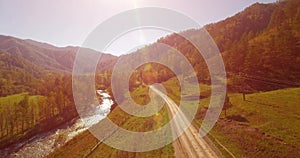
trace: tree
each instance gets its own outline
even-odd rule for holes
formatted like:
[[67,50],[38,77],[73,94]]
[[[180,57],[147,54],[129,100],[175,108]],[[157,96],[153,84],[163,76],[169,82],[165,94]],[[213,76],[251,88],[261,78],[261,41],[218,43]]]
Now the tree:
[[275,9],[275,10],[272,15],[269,23],[268,28],[271,28],[275,26],[275,27],[280,25],[284,20],[285,13],[284,12],[282,9],[283,8],[279,8]]
[[17,108],[18,108],[21,114],[21,130],[23,133],[25,125],[26,123],[28,127],[29,123],[27,122],[29,122],[26,116],[27,116],[29,105],[29,95],[27,94],[26,93],[23,99],[23,100],[20,101]]
[[[14,134],[14,130],[16,122],[16,117],[13,116],[16,116],[16,113],[12,111],[12,113],[10,108],[8,108],[8,109],[8,113],[9,119],[8,117],[10,129],[9,130],[10,135],[12,138]],[[13,107],[16,107],[16,105],[15,103]]]
[[[4,121],[4,116],[3,115],[5,114],[1,113],[0,114],[0,134],[1,132],[0,138],[2,138],[4,134],[4,129],[3,131],[4,127],[3,129]],[[0,106],[1,106],[1,105],[0,104]]]
[[59,91],[55,93],[55,102],[58,108],[60,114],[63,114],[63,111],[65,107],[65,98],[62,92],[60,91]]
[[9,134],[8,121],[9,120],[8,117],[8,111],[5,109],[3,113],[4,115],[3,114],[3,119],[5,122],[3,130],[4,133],[5,131],[5,135],[4,134],[2,135],[6,136]]
[[231,106],[232,108],[232,105],[229,98],[227,94],[226,94],[223,108],[224,114],[226,119],[227,115],[227,108],[228,110]]
[[38,101],[39,111],[39,115],[38,113],[39,117],[39,121],[42,121],[47,119],[49,115],[49,111],[47,109],[47,102],[45,98],[40,98]]
[[294,20],[294,24],[293,25],[294,29],[299,31],[300,29],[300,19],[299,21],[300,17],[300,7],[299,7],[295,16]]
[[55,108],[56,104],[55,98],[55,94],[54,92],[50,92],[49,95],[48,97],[47,95],[47,101],[48,105],[47,108],[49,112],[48,114],[48,118],[51,118],[56,115],[55,109],[56,107]]

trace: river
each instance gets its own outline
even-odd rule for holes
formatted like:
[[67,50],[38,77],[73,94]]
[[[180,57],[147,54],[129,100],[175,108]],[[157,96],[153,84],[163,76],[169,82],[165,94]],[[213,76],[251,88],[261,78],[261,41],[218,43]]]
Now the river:
[[[65,124],[58,128],[45,133],[39,134],[28,140],[16,144],[12,147],[5,149],[5,150],[0,157],[5,156],[3,157],[30,158],[37,158],[44,157],[51,153],[57,148],[63,145],[77,135],[88,129],[88,128],[97,123],[107,116],[110,112],[111,106],[113,103],[110,96],[106,91],[98,90],[97,92],[101,97],[102,103],[97,106],[94,111],[91,115],[84,118],[77,118],[77,119]],[[16,151],[11,153],[8,151]]]

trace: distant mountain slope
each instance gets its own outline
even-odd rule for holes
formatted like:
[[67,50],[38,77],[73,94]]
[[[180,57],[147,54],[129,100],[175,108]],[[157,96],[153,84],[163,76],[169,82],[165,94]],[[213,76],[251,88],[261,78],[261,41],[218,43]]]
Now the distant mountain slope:
[[[237,14],[222,21],[205,26],[218,46],[222,54],[227,72],[230,87],[229,89],[237,90],[243,87],[250,90],[268,90],[286,87],[295,87],[300,85],[300,71],[299,73],[300,61],[300,0],[286,0],[274,3],[266,4],[256,3]],[[11,55],[11,57],[17,56],[30,63],[48,71],[57,72],[71,72],[75,55],[79,47],[70,47],[58,48],[45,43],[36,42],[31,40],[23,40],[6,36],[0,36],[0,51]],[[129,61],[124,63],[124,68],[134,61],[138,55],[135,53],[143,53],[150,52],[149,55],[139,56],[145,58],[152,58],[155,53],[151,53],[157,51],[156,43],[163,43],[173,47],[185,55],[197,73],[200,82],[209,83],[210,79],[206,63],[192,45],[187,40],[180,36],[180,34],[185,34],[190,36],[195,39],[200,39],[198,29],[192,29],[176,34],[172,34],[160,39],[155,43],[142,48],[135,52],[130,54],[121,56],[120,58],[127,58]],[[102,63],[98,65],[98,71],[111,71],[114,65],[119,58],[105,53]],[[148,73],[152,71],[144,72],[145,76],[156,78],[156,81],[164,81],[175,74],[168,73],[160,66],[152,66],[158,73],[154,76]],[[177,61],[171,56],[166,53],[161,58],[167,58],[171,61],[179,68],[181,61]],[[142,73],[135,72],[136,79]],[[269,84],[266,82],[273,82],[276,84]],[[232,85],[239,87],[235,89]],[[144,69],[140,67],[140,72]],[[249,77],[255,78],[255,81]]]
[[[32,40],[26,40],[18,39],[13,37],[5,36],[0,36],[0,51],[13,55],[16,55],[25,59],[26,60],[47,70],[54,71],[60,71],[71,72],[73,67],[73,63],[75,58],[76,53],[79,49],[79,47],[65,47],[61,48],[57,47],[44,43],[37,42]],[[103,54],[104,61],[116,60],[115,56],[108,54]]]
[[[43,87],[44,82],[49,78],[49,74],[71,74],[73,67],[74,60],[79,47],[67,47],[61,48],[57,47],[44,43],[37,42],[32,40],[24,40],[12,37],[0,35],[0,96],[5,96],[18,93],[24,92],[28,92],[31,94],[40,94],[40,87]],[[97,71],[100,72],[111,70],[114,64],[118,58],[112,55],[108,54],[102,54],[101,62],[102,63],[98,64]]]
[[[221,51],[231,85],[242,85],[248,89],[267,90],[286,87],[295,87],[300,85],[300,74],[299,70],[300,64],[300,0],[286,0],[274,3],[266,4],[256,3],[237,14],[222,21],[205,26],[218,46]],[[194,49],[192,45],[187,44],[186,40],[176,34],[172,34],[157,41],[173,46],[187,56],[196,70],[199,71],[206,69],[204,61],[195,57]],[[197,39],[199,34],[197,29],[181,32],[189,35],[193,38]],[[239,77],[238,74],[255,77],[256,81]],[[276,84],[270,84],[267,82],[273,82]],[[194,59],[198,59],[196,62]]]
[[0,53],[0,96],[9,94],[12,94],[24,92],[30,92],[35,93],[33,87],[37,87],[40,83],[38,79],[39,78],[41,77],[44,72],[37,66],[18,56],[13,56],[9,54],[1,52]]
[[[207,25],[205,27],[215,41],[219,49],[222,54],[228,78],[229,90],[240,91],[243,89],[249,93],[254,91],[263,90],[270,90],[288,87],[295,87],[300,86],[300,74],[299,70],[300,64],[300,4],[300,0],[287,0],[268,4],[255,3],[243,11],[233,16],[219,22]],[[176,49],[186,57],[195,70],[200,82],[205,83],[210,83],[209,71],[205,62],[194,46],[181,35],[188,36],[196,41],[201,41],[200,32],[202,31],[198,29],[193,29],[169,35],[160,39],[155,43],[142,48],[130,54],[119,57],[127,60],[123,64],[124,71],[140,58],[152,59],[158,56],[162,59],[166,59],[174,65],[178,70],[182,62],[175,59],[170,50],[162,48],[158,49],[158,43],[166,44]],[[166,81],[170,77],[175,76],[170,71],[156,64],[152,64],[152,70],[148,70],[144,67],[139,68],[138,72],[134,72],[132,80],[139,80],[143,78],[138,76],[147,76],[143,83],[150,83]],[[149,82],[149,77],[154,80]],[[134,81],[129,82],[134,83]]]

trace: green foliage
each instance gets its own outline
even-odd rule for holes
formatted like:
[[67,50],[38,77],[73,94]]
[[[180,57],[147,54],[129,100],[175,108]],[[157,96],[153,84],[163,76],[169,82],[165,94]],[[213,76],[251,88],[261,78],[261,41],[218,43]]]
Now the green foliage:
[[12,55],[0,52],[0,96],[4,96],[19,93],[25,92],[29,92],[31,94],[37,94],[37,87],[40,86],[40,81],[36,78],[41,77],[42,71],[36,67],[36,66],[17,56],[12,56]]
[[[288,87],[295,87],[300,85],[299,80],[300,75],[298,71],[299,66],[300,36],[299,24],[300,18],[296,18],[295,15],[298,16],[299,12],[300,4],[298,0],[287,0],[287,1],[270,4],[255,4],[232,17],[220,22],[206,26],[206,27],[218,45],[223,56],[230,83],[229,88],[231,90],[239,91],[242,89],[247,89],[247,91],[264,90],[262,91]],[[238,74],[242,74],[245,76],[254,76],[260,80],[271,80],[276,82],[279,84],[272,84],[256,80],[250,80],[245,78],[242,80],[236,80]],[[243,87],[238,87],[239,84]]]
[[[299,1],[295,0],[289,0],[287,1],[269,4],[261,4],[257,3],[232,17],[226,19],[220,22],[204,26],[208,31],[215,41],[222,54],[230,82],[229,89],[235,91],[241,91],[244,89],[249,92],[258,91],[263,91],[288,87],[294,87],[300,85],[299,79],[300,75],[298,71],[299,63],[300,59],[298,53],[300,50],[300,31],[298,26],[300,22],[300,18],[296,18],[300,13],[299,9],[300,7]],[[178,61],[171,54],[169,49],[163,50],[157,50],[156,44],[162,43],[170,46],[181,52],[192,65],[197,75],[198,79],[201,83],[210,84],[210,79],[208,69],[205,62],[199,53],[191,43],[181,36],[183,34],[197,40],[202,39],[199,36],[199,30],[193,29],[176,34],[172,34],[160,39],[155,43],[139,50],[136,52],[126,56],[130,63],[135,62],[130,60],[144,53],[143,58],[150,59],[154,58],[155,53],[160,51],[160,58],[166,59],[175,65],[174,68],[179,70],[183,67],[181,64],[184,60]],[[136,77],[132,77],[132,82],[131,91],[141,83],[151,84],[157,82],[161,83],[174,76],[171,71],[165,67],[159,67],[156,70],[154,62],[151,67],[144,65],[134,75],[140,74],[141,78]],[[245,78],[236,80],[241,73],[244,76],[254,76],[264,80],[271,80],[281,84],[269,84],[256,80],[252,80]],[[142,80],[137,84],[135,84],[137,80]],[[182,74],[185,70],[181,70]],[[124,67],[128,66],[125,63]]]
[[37,87],[31,87],[32,89],[36,89],[40,95],[36,96],[29,95],[28,93],[24,93],[16,95],[12,95],[0,98],[0,140],[1,144],[0,148],[6,147],[11,144],[27,138],[55,127],[77,116],[77,113],[73,101],[71,76],[63,75],[59,75],[49,74],[39,82],[45,83]]
[[[159,149],[154,150],[145,152],[130,152],[119,150],[109,146],[104,143],[100,143],[95,149],[94,147],[99,141],[89,132],[87,131],[80,134],[70,141],[65,145],[51,153],[48,157],[84,157],[88,153],[94,148],[92,153],[87,157],[149,157],[172,157],[174,152],[172,145],[172,143]],[[133,116],[123,111],[120,107],[116,107],[108,116],[110,120],[111,120],[120,127],[127,130],[139,132],[150,131],[161,128],[165,124],[170,121],[169,120],[166,107],[159,111],[158,115],[153,116],[144,118],[138,117]],[[125,141],[131,138],[123,138],[116,141],[121,142]],[[159,140],[151,139],[154,142]],[[170,133],[170,137],[172,137],[171,132]],[[161,139],[160,137],[155,139]]]
[[[263,91],[287,87],[299,86],[300,82],[299,64],[300,40],[300,0],[287,0],[286,1],[269,4],[261,4],[257,3],[237,14],[220,22],[205,26],[217,44],[223,56],[228,76],[229,91],[244,92]],[[73,47],[60,48],[28,40],[20,40],[12,37],[0,36],[0,95],[2,100],[1,105],[0,127],[1,133],[1,144],[14,136],[16,142],[27,134],[34,135],[30,131],[37,133],[47,129],[49,122],[55,126],[77,116],[72,94],[72,78],[70,74],[73,64],[75,53],[78,49]],[[177,102],[180,92],[179,83],[171,69],[179,70],[180,74],[185,79],[189,77],[184,68],[183,60],[175,58],[171,49],[159,49],[156,44],[167,44],[183,54],[194,69],[200,83],[210,84],[209,72],[206,64],[200,54],[190,42],[181,36],[183,34],[197,40],[201,39],[198,29],[192,29],[159,39],[156,43],[141,49],[134,53],[117,58],[110,55],[104,55],[97,67],[96,82],[96,88],[110,89],[112,68],[118,59],[129,59],[122,65],[124,70],[129,69],[134,60],[155,58],[159,52],[160,58],[168,61],[174,66],[170,68],[156,63],[150,63],[139,66],[130,76],[129,85],[130,91],[139,103],[144,104],[149,100],[145,86],[155,83],[162,83],[167,87],[168,95]],[[236,109],[235,100],[226,98],[226,109],[231,101],[234,106],[228,110]],[[269,80],[276,81],[276,85],[267,83],[257,80]],[[124,85],[117,82],[114,86],[118,89],[122,89]],[[145,123],[149,129],[153,124],[149,121]],[[121,80],[125,74],[121,73],[116,76]],[[248,76],[255,76],[255,80],[251,80]],[[92,96],[83,96],[83,100]],[[12,94],[24,93],[19,95]],[[208,91],[206,96],[210,95]]]
[[[229,95],[231,102],[233,105],[228,112],[229,117],[236,117],[236,113],[242,116],[242,120],[247,120],[242,123],[234,122],[231,123],[219,121],[219,123],[215,129],[215,133],[219,135],[222,141],[224,137],[230,139],[224,144],[232,144],[237,148],[242,151],[240,156],[255,157],[261,157],[263,156],[272,157],[276,156],[281,157],[298,157],[295,155],[299,155],[299,127],[300,123],[298,118],[299,112],[298,106],[300,93],[299,88],[294,88],[290,89],[286,89],[261,93],[256,93],[247,95],[247,101],[242,101],[242,94],[233,94]],[[241,124],[245,126],[236,125]]]
[[0,112],[1,117],[0,122],[0,128],[1,126],[0,135],[0,141],[2,145],[0,147],[2,148],[5,144],[17,141],[24,136],[26,136],[30,130],[31,129],[39,122],[38,114],[39,112],[39,107],[37,103],[37,102],[44,97],[40,96],[30,96],[26,93],[22,93],[24,94],[19,94],[0,98],[0,103],[1,107]]

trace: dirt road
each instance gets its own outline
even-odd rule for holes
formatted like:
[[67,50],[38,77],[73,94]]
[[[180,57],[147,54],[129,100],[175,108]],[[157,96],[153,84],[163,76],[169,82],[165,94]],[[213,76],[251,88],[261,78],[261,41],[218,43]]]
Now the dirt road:
[[[173,142],[173,146],[175,151],[175,157],[182,157],[201,158],[199,157],[211,158],[220,157],[218,153],[214,151],[210,145],[202,138],[199,135],[199,131],[193,126],[191,124],[177,140]],[[151,89],[164,99],[168,106],[169,114],[170,119],[175,119],[175,122],[173,128],[172,127],[173,136],[182,129],[185,125],[189,125],[190,124],[186,117],[179,109],[175,102],[166,95],[157,89],[152,86],[151,85]],[[173,117],[177,114],[177,111],[180,117]]]

